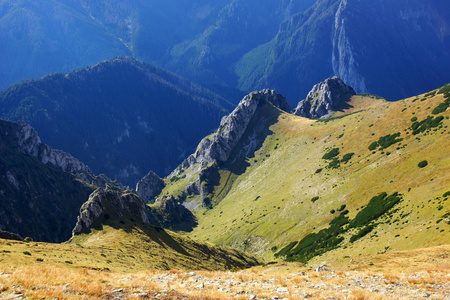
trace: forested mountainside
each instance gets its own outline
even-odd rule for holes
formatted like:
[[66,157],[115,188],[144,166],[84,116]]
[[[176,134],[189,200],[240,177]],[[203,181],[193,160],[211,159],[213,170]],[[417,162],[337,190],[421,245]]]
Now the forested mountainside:
[[450,25],[449,4],[447,0],[405,1],[376,0],[369,3],[347,0],[293,0],[289,1],[223,0],[211,2],[203,0],[187,1],[160,1],[144,2],[136,0],[95,1],[17,1],[7,0],[0,4],[0,42],[3,46],[0,58],[0,89],[22,80],[55,72],[65,72],[120,55],[129,55],[157,65],[195,81],[217,87],[240,88],[246,92],[271,87],[286,96],[291,106],[305,96],[312,85],[334,75],[338,75],[357,92],[378,94],[390,100],[396,100],[425,92],[449,82],[446,70],[450,67]]
[[67,151],[90,167],[95,174],[103,173],[110,177],[134,188],[137,180],[143,177],[150,169],[164,177],[188,155],[203,136],[210,133],[219,123],[222,116],[232,109],[232,104],[222,97],[198,85],[162,70],[131,58],[118,58],[66,74],[56,73],[40,78],[21,82],[0,92],[0,117],[11,121],[24,120],[38,131],[42,141],[52,147]]

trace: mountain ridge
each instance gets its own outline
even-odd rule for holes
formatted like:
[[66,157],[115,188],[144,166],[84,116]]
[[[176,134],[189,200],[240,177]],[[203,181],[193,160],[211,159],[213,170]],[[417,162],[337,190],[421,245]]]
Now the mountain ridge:
[[[237,147],[224,163],[209,163],[198,173],[182,166],[172,173],[176,180],[166,179],[161,195],[174,197],[191,210],[199,223],[188,233],[192,237],[227,245],[262,255],[269,260],[273,259],[275,253],[290,245],[284,252],[288,252],[304,238],[320,238],[331,224],[338,224],[339,239],[335,240],[337,248],[319,247],[321,256],[307,258],[313,262],[326,257],[335,261],[340,256],[357,251],[368,254],[380,251],[380,247],[395,250],[414,249],[425,238],[427,246],[441,245],[450,231],[447,225],[438,232],[432,227],[433,223],[439,224],[448,212],[448,158],[448,104],[449,90],[447,85],[440,89],[396,102],[390,102],[374,95],[355,95],[351,97],[346,108],[336,112],[329,119],[311,120],[280,111],[276,113],[270,106],[260,111],[260,115],[246,130],[244,136],[249,137],[263,116],[273,114],[274,121],[267,123],[262,127],[268,134],[262,136],[261,143],[251,155],[243,155],[247,139],[241,137]],[[358,229],[346,228],[361,213],[368,216],[373,213],[370,201],[384,201],[384,196],[401,195],[401,200],[365,221],[366,226]],[[397,236],[409,236],[408,243],[402,243],[403,239]],[[415,231],[416,223],[423,230]]]
[[[220,121],[220,119],[232,105],[229,101],[199,85],[192,83],[173,74],[131,58],[124,57],[102,62],[90,68],[77,70],[67,74],[54,74],[38,79],[25,81],[0,92],[0,117],[11,120],[23,120],[29,123],[37,130],[44,141],[51,146],[69,152],[87,164],[96,173],[102,173],[126,185],[135,186],[137,179],[143,177],[150,169],[164,176],[184,159],[187,151],[192,151],[197,141]],[[199,115],[194,121],[190,115]],[[141,147],[133,147],[138,143]]]

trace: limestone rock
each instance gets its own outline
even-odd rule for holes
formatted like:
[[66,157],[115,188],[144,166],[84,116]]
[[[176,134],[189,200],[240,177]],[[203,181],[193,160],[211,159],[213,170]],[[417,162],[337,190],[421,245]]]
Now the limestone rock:
[[201,169],[208,164],[215,162],[219,163],[227,160],[233,149],[241,138],[258,107],[263,104],[270,103],[282,110],[289,112],[290,108],[288,103],[284,97],[272,90],[266,89],[258,92],[253,92],[243,98],[235,109],[227,116],[223,118],[219,127],[216,132],[202,140],[198,146],[194,154],[191,155],[183,162],[182,167],[186,169],[195,165],[197,170]]
[[341,79],[336,76],[326,79],[325,81],[315,85],[309,93],[306,98],[300,101],[294,112],[295,115],[311,118],[320,118],[329,116],[333,112],[346,107],[346,102],[348,102],[352,96],[356,94],[352,87],[345,84]]
[[49,163],[67,172],[73,173],[86,172],[91,173],[90,169],[84,164],[69,154],[63,151],[53,149],[47,145],[42,143],[36,131],[28,124],[22,121],[15,122],[19,128],[15,133],[18,145],[23,153],[36,157],[44,164]]
[[156,174],[152,171],[151,171],[137,183],[136,187],[136,191],[137,193],[141,198],[144,202],[147,202],[155,197],[160,194],[160,193],[164,187],[164,181]]
[[[6,121],[2,121],[10,124],[10,126],[5,126],[5,128],[11,128],[10,132],[4,132],[5,135],[9,135],[13,139],[13,143],[17,145],[17,150],[25,154],[30,155],[35,157],[44,164],[48,163],[66,172],[72,173],[78,178],[87,183],[100,187],[105,187],[107,183],[111,183],[112,181],[104,175],[95,176],[92,172],[89,167],[68,153],[60,150],[54,149],[45,144],[43,144],[37,132],[28,124],[23,121],[12,122]],[[2,126],[0,123],[0,130]]]
[[99,188],[91,194],[88,201],[84,203],[80,209],[80,214],[77,219],[77,223],[71,234],[75,235],[84,232],[85,232],[90,228],[103,224],[112,223],[116,224],[119,223],[133,222],[138,223],[149,223],[145,208],[144,202],[134,193],[127,191],[123,192],[115,190]]

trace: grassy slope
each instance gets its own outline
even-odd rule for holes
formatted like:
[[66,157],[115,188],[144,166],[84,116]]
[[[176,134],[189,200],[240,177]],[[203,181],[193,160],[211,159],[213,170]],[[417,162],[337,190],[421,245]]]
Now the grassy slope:
[[[339,249],[329,252],[316,260],[335,261],[347,256],[365,255],[385,251],[386,247],[390,250],[400,250],[434,246],[447,243],[450,238],[450,228],[446,223],[436,224],[437,220],[450,210],[450,203],[438,198],[450,188],[450,158],[449,119],[443,119],[443,128],[425,134],[411,135],[411,118],[415,116],[420,121],[430,115],[433,108],[443,101],[443,94],[432,96],[419,96],[392,103],[368,97],[355,96],[352,101],[354,108],[349,110],[350,115],[325,122],[309,120],[287,114],[280,114],[277,123],[269,128],[274,133],[267,137],[262,147],[256,153],[255,157],[247,160],[250,165],[242,175],[237,176],[229,171],[222,171],[222,185],[216,190],[231,189],[226,197],[212,210],[200,210],[197,214],[199,225],[189,236],[221,244],[229,245],[264,255],[267,260],[273,259],[272,247],[283,247],[292,241],[297,241],[307,234],[325,228],[335,216],[329,212],[345,204],[351,219],[372,197],[384,192],[390,194],[398,192],[404,195],[404,200],[397,206],[401,209],[392,215],[392,222],[380,225],[372,233],[351,244],[346,239]],[[347,153],[354,152],[352,159],[338,169],[325,169],[327,162],[321,158],[326,150],[333,147],[340,147],[340,158]],[[380,137],[400,131],[403,141],[384,150],[373,153],[367,147]],[[429,165],[422,169],[416,165],[425,158]],[[225,187],[228,177],[235,178],[232,187]],[[315,202],[309,201],[316,196],[320,199]],[[324,168],[321,173],[314,173],[319,168]],[[439,115],[449,117],[448,111]],[[410,213],[405,218],[398,217]],[[393,224],[394,219],[401,219]]]
[[[109,270],[119,272],[133,272],[156,269],[211,270],[226,270],[257,263],[256,258],[229,248],[219,247],[206,243],[196,242],[187,237],[183,237],[175,233],[150,226],[143,226],[126,229],[115,229],[105,225],[102,231],[94,230],[89,234],[76,236],[67,243],[57,244],[12,241],[0,239],[0,264],[13,268],[36,265],[52,267],[63,267],[84,268],[98,270]],[[30,255],[24,254],[29,251]],[[38,259],[44,260],[39,263]]]

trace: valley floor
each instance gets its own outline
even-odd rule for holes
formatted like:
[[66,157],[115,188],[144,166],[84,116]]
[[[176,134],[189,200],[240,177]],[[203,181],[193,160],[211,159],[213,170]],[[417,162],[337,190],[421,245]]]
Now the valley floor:
[[341,266],[327,266],[323,268],[310,268],[294,263],[280,263],[233,272],[195,271],[196,272],[174,270],[131,273],[101,270],[85,267],[58,266],[39,262],[30,265],[18,266],[9,264],[4,261],[0,264],[0,299],[16,298],[33,299],[170,299],[361,299],[450,299],[450,245],[400,252],[392,252],[375,256],[359,257]]

